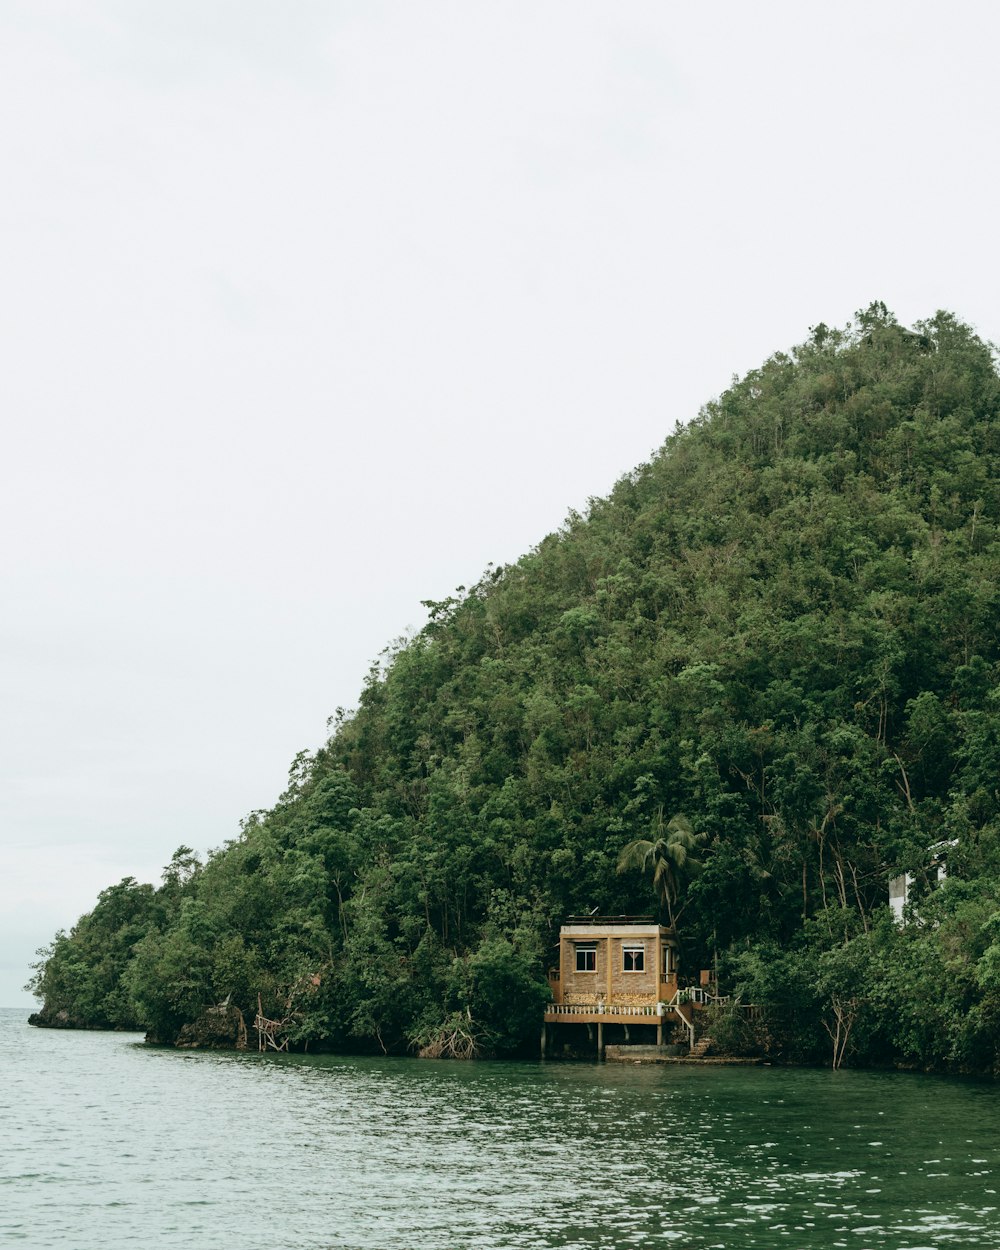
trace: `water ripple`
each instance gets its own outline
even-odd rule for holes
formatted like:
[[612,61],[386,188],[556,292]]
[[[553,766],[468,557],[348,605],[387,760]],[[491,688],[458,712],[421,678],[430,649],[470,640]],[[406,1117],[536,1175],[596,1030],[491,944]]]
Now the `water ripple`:
[[768,1247],[910,1250],[1000,1246],[999,1208],[984,1185],[1000,1164],[1000,1094],[991,1086],[890,1074],[519,1064],[436,1064],[402,1060],[186,1053],[144,1048],[134,1036],[28,1030],[23,1012],[0,1012],[0,1114],[11,1144],[0,1164],[0,1242],[35,1247],[113,1250],[149,1243],[172,1249],[407,1250],[611,1250],[629,1246],[703,1250]]

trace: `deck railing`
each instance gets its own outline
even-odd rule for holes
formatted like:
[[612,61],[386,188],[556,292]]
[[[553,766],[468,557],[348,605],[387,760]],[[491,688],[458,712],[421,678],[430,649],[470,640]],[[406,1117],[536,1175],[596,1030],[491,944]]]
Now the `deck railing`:
[[[731,1001],[729,996],[717,996],[703,987],[697,986],[678,989],[670,999],[648,1004],[617,1004],[594,1000],[589,1003],[558,1004],[550,1003],[546,1009],[546,1017],[574,1018],[600,1016],[610,1020],[617,1019],[655,1019],[658,1023],[670,1015],[687,1029],[689,1049],[694,1052],[696,1033],[694,1019],[689,1019],[682,1009],[684,1005],[693,1004],[703,1007],[724,1004]],[[760,1014],[760,1009],[753,1005],[738,1003],[737,1005],[745,1015],[752,1019]]]
[[595,1002],[588,1004],[549,1004],[546,1008],[546,1014],[564,1016],[602,1015],[610,1017],[660,1017],[663,1013],[657,1004],[638,1005],[634,1004],[612,1004]]
[[549,1004],[546,1009],[549,1014],[571,1016],[600,1014],[610,1016],[661,1016],[687,1004],[694,1004],[698,1006],[720,1005],[730,1001],[728,996],[718,996],[702,987],[689,987],[676,990],[671,998],[658,1003],[640,1004],[617,1004],[595,999],[586,1003]]
[[729,996],[720,996],[712,993],[703,987],[697,986],[678,991],[678,995],[685,996],[681,1000],[695,1003],[702,1006],[719,1005],[729,1002]]

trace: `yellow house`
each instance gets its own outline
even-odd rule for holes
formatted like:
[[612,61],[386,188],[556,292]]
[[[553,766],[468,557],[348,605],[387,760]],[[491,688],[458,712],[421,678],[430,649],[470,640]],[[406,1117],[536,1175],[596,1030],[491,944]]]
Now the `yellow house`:
[[598,1025],[598,1050],[603,1049],[603,1025],[610,1024],[629,1025],[656,1029],[656,1044],[662,1044],[664,1019],[681,1017],[688,1026],[691,1012],[678,1004],[676,945],[673,929],[655,923],[651,917],[617,916],[570,917],[560,930],[558,967],[550,969],[549,980],[553,1000],[545,1012],[542,1047],[546,1049],[549,1025],[572,1024]]

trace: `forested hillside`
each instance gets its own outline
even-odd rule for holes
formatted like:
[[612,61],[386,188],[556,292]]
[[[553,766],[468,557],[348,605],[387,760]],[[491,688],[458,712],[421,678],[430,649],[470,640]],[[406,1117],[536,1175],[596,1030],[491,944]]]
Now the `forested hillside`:
[[[329,742],[294,762],[287,792],[202,865],[182,847],[159,888],[122,881],[46,953],[34,981],[47,1017],[109,1027],[138,1022],[170,1041],[214,1003],[282,1019],[295,1044],[414,1050],[459,1020],[493,1053],[509,1053],[537,1035],[547,964],[560,920],[570,911],[652,912],[658,901],[643,873],[615,871],[625,844],[661,837],[679,815],[703,838],[677,880],[678,927],[686,969],[718,963],[725,987],[762,1008],[752,1028],[735,1017],[717,1023],[731,1041],[792,1059],[827,1059],[836,1028],[849,1029],[848,1059],[992,1071],[1000,1064],[1000,653],[998,649],[1000,386],[990,348],[948,313],[906,330],[879,304],[842,331],[817,325],[804,345],[766,361],[669,438],[659,452],[527,555],[429,608],[427,625],[373,666],[355,712],[339,713]],[[909,924],[893,925],[886,906],[888,877],[906,870],[916,878]],[[929,848],[949,841],[947,882],[938,886]]]

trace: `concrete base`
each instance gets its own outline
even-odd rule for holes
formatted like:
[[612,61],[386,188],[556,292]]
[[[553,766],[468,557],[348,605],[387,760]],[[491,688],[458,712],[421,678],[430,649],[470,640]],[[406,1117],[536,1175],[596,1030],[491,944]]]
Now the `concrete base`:
[[739,1057],[717,1056],[695,1057],[691,1056],[686,1046],[680,1045],[653,1046],[649,1045],[614,1045],[605,1047],[605,1059],[609,1062],[629,1063],[690,1064],[705,1066],[744,1065],[760,1065],[765,1061],[755,1057]]

